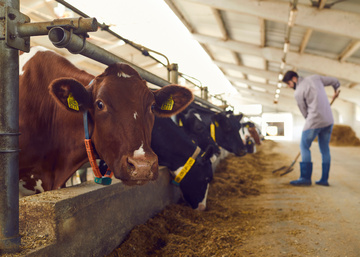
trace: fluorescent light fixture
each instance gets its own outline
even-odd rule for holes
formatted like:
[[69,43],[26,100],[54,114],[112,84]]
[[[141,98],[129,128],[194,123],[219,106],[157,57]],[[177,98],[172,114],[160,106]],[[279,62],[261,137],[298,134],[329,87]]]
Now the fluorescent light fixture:
[[285,52],[283,53],[287,53],[289,50],[289,46],[290,46],[289,42],[286,42],[284,45],[283,51]]
[[284,69],[285,67],[285,62],[283,59],[280,65],[280,69]]
[[277,85],[278,88],[281,88],[282,87],[282,83],[280,81]]
[[283,77],[283,74],[281,73],[279,73],[278,78],[279,81],[282,81]]
[[276,91],[276,94],[280,94],[280,89],[276,89],[275,93]]
[[279,98],[279,94],[275,94],[275,99],[278,99]]
[[288,25],[289,27],[293,27],[294,25],[296,14],[297,10],[298,9],[295,8],[291,9],[289,16]]

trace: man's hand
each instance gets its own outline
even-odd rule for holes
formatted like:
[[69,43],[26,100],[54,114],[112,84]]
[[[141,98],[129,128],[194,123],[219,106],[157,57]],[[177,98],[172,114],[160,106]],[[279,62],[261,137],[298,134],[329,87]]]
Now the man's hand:
[[331,104],[337,97],[338,97],[340,93],[340,89],[336,90],[332,98]]

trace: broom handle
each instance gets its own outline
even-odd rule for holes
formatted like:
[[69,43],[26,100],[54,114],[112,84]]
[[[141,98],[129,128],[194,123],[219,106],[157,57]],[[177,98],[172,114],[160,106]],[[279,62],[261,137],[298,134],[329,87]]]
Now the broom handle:
[[330,103],[330,107],[332,105],[335,100],[339,95],[340,93],[340,89],[336,92],[337,96],[335,97],[333,97]]

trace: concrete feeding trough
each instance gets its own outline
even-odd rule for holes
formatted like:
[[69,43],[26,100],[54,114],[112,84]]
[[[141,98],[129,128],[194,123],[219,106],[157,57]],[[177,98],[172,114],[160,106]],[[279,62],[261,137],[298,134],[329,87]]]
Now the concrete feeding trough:
[[145,223],[150,218],[165,208],[168,204],[177,202],[181,196],[179,188],[170,183],[171,178],[167,169],[163,167],[159,171],[158,179],[141,186],[128,187],[115,178],[111,186],[102,186],[90,181],[76,186],[48,192],[20,199],[20,233],[22,237],[22,242],[24,255],[37,257],[44,256],[103,256],[114,250],[124,239],[134,226]]
[[[73,256],[103,256],[110,253],[121,244],[127,235],[136,225],[143,224],[149,219],[161,211],[169,204],[178,202],[181,197],[181,190],[171,182],[172,177],[166,167],[160,167],[158,179],[141,186],[126,186],[120,180],[114,179],[111,185],[107,186],[100,185],[90,181],[75,186],[20,198],[20,232],[22,239],[21,252],[13,255],[9,254],[4,256],[54,257]],[[213,172],[221,159],[229,155],[226,150],[222,149],[219,157],[213,164]]]

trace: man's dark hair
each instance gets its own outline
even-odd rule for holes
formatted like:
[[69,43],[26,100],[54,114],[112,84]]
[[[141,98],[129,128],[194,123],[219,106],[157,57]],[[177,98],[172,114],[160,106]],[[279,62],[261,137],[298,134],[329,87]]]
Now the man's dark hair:
[[286,72],[282,80],[284,83],[288,83],[288,81],[289,81],[294,77],[298,78],[298,74],[295,72],[290,70]]

